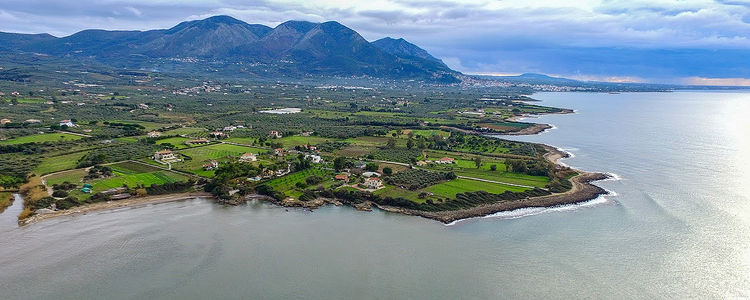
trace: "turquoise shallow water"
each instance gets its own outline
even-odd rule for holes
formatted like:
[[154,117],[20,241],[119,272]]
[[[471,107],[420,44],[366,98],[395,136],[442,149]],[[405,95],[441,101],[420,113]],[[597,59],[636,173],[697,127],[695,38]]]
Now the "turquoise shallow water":
[[312,212],[280,208],[257,203],[228,208],[201,199],[101,212],[76,217],[54,219],[22,228],[6,227],[0,229],[0,293],[3,299],[232,299],[241,298],[264,299],[385,299],[603,298],[703,298],[750,297],[750,147],[750,94],[725,92],[678,92],[617,94],[547,93],[535,95],[543,104],[576,109],[577,114],[545,116],[537,120],[554,124],[556,128],[538,136],[512,138],[553,144],[575,155],[563,162],[585,170],[615,173],[619,179],[598,183],[615,194],[584,205],[542,210],[524,210],[458,222],[449,226],[421,218],[378,212],[359,212],[348,208],[328,207]]

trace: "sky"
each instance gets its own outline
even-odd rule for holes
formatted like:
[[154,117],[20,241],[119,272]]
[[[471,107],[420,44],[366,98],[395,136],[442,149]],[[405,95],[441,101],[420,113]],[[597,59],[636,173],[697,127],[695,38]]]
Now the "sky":
[[594,0],[572,1],[508,0],[369,0],[365,1],[323,0],[312,1],[294,0],[111,0],[92,1],[70,0],[2,0],[0,7],[0,32],[47,33],[63,37],[84,29],[142,30],[171,27],[182,21],[200,19],[215,15],[229,15],[246,22],[275,26],[286,20],[304,20],[318,22],[335,20],[355,30],[370,41],[388,36],[404,38],[422,47],[458,71],[471,74],[506,74],[539,73],[587,80],[724,85],[750,85],[750,0]]

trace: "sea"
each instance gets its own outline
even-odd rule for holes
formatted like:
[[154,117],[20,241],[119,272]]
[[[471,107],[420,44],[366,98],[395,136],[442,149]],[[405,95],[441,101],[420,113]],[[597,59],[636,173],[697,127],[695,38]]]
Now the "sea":
[[549,144],[572,154],[561,162],[575,168],[612,174],[611,179],[595,183],[611,193],[585,203],[551,208],[522,209],[445,224],[422,218],[378,211],[364,212],[345,207],[328,206],[314,211],[278,207],[257,202],[227,207],[202,198],[56,218],[19,228],[12,220],[20,210],[20,200],[0,216],[0,299],[514,299],[518,298],[549,299],[705,299],[750,298],[750,93],[734,91],[678,91],[661,93],[540,93],[532,95],[544,105],[574,109],[574,114],[540,116],[525,121],[550,123],[554,128],[537,135],[500,137]]

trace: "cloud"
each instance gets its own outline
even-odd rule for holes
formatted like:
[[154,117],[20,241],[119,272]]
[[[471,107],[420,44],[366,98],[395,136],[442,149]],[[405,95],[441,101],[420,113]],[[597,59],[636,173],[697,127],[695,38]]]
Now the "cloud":
[[[4,0],[0,15],[0,31],[35,33],[46,32],[60,36],[91,28],[143,30],[157,28],[168,28],[182,21],[197,19],[219,14],[227,14],[248,22],[273,26],[290,19],[316,21],[336,20],[354,29],[370,40],[387,36],[402,37],[417,44],[462,71],[515,73],[528,71],[580,76],[685,76],[685,72],[694,71],[688,76],[715,77],[733,77],[750,72],[743,67],[730,66],[725,61],[718,59],[721,70],[696,60],[711,58],[710,51],[726,52],[736,59],[733,51],[750,49],[750,0],[584,0],[576,1],[514,0],[368,0],[364,1],[330,0],[309,1],[303,0],[111,0],[95,1],[65,0]],[[638,58],[633,55],[655,55],[659,59]],[[669,55],[659,54],[658,50],[676,50]],[[734,64],[748,64],[748,59],[741,59]]]
[[680,83],[688,85],[696,85],[719,86],[750,86],[750,78],[714,78],[692,77],[680,79]]

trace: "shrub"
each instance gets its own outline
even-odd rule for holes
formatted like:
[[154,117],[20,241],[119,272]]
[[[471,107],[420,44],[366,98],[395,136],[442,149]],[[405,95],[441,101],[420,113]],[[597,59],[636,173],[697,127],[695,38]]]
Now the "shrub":
[[55,190],[52,194],[53,197],[61,198],[66,197],[68,196],[68,192],[67,192],[63,190]]

